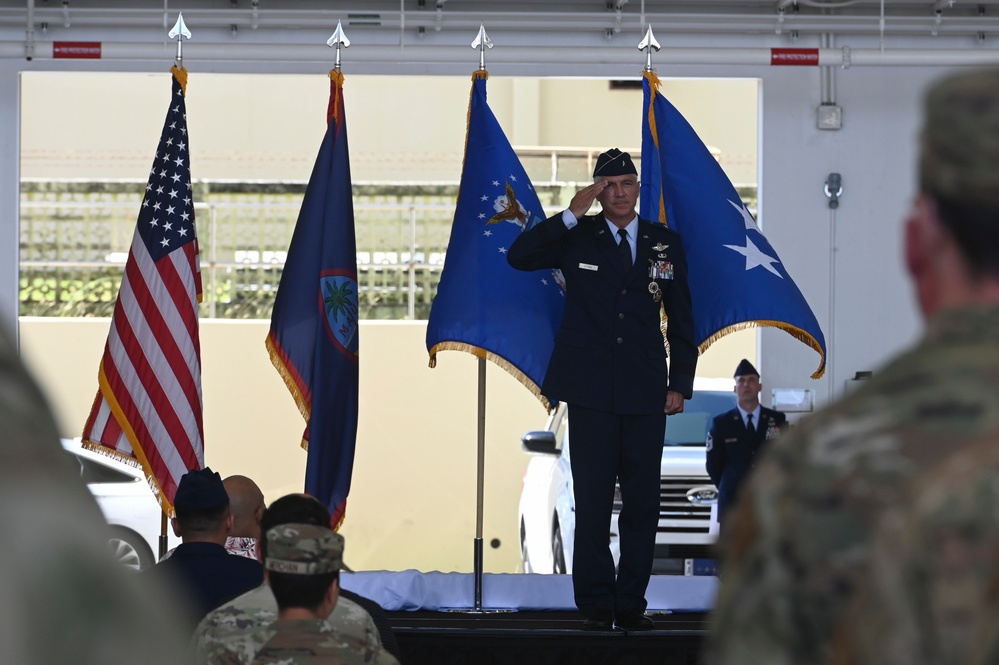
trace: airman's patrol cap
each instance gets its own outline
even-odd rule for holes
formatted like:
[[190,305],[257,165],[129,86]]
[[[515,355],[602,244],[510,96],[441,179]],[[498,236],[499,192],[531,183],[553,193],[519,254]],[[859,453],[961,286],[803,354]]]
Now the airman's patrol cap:
[[191,470],[182,477],[178,485],[174,500],[174,509],[181,511],[203,511],[217,509],[229,504],[229,498],[219,474],[213,471],[208,466],[203,469]]
[[264,568],[274,572],[305,575],[316,575],[339,571],[342,567],[342,558],[344,546],[344,538],[327,527],[305,524],[290,523],[274,527],[266,532],[267,553],[264,563]]
[[735,371],[734,378],[737,378],[741,376],[754,375],[758,377],[760,376],[758,372],[752,364],[746,359],[742,359]]
[[637,170],[630,154],[626,152],[623,152],[616,148],[612,148],[598,156],[593,173],[593,177],[612,176],[631,174],[637,175]]
[[930,87],[925,100],[925,120],[921,138],[920,183],[922,191],[951,202],[990,209],[999,209],[999,68],[992,67],[947,76]]

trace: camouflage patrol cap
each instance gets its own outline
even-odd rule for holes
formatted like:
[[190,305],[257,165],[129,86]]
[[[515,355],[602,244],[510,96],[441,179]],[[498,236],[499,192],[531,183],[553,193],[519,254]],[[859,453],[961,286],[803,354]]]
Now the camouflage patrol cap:
[[920,184],[922,191],[949,201],[986,208],[999,209],[999,68],[989,68],[947,76],[930,87],[925,100],[925,122],[921,137]]
[[307,575],[317,575],[325,573],[335,572],[341,569],[344,544],[344,538],[327,527],[305,524],[296,524],[292,523],[274,527],[266,532],[267,553],[264,563],[264,568],[273,572]]

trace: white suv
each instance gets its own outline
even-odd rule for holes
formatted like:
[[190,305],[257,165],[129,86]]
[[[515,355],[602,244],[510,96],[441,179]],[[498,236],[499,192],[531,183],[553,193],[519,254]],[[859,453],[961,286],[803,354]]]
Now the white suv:
[[[74,455],[80,465],[81,477],[96,500],[111,529],[109,544],[112,554],[119,563],[131,569],[140,570],[156,563],[162,512],[149,486],[142,470],[105,455],[83,448],[79,439],[62,439],[63,448]],[[168,547],[175,547],[180,541],[168,526]]]
[[[668,417],[661,466],[660,514],[653,574],[714,574],[711,548],[718,534],[715,507],[717,492],[706,473],[706,435],[714,417],[735,407],[736,397],[733,391],[695,390],[691,399],[686,401],[683,413]],[[526,432],[522,439],[522,448],[532,455],[525,476],[519,506],[521,551],[524,572],[547,573],[571,573],[575,519],[572,475],[569,462],[570,454],[568,420],[564,403],[550,417],[544,430]],[[610,527],[610,546],[616,565],[619,558],[617,523],[620,509],[619,495],[616,491]]]

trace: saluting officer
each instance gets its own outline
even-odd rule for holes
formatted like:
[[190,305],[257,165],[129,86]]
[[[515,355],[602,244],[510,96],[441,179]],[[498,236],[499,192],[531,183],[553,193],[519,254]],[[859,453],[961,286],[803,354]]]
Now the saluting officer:
[[[519,270],[561,269],[566,281],[565,309],[542,387],[544,396],[567,403],[571,437],[571,467],[575,490],[575,526],[573,570],[574,600],[585,617],[584,630],[648,630],[655,626],[645,615],[645,594],[651,574],[659,515],[660,470],[666,415],[680,412],[691,394],[697,358],[685,256],[679,235],[664,225],[639,218],[634,210],[641,190],[631,155],[612,148],[598,157],[593,174],[595,182],[576,193],[566,210],[522,233],[508,250],[508,263]],[[615,480],[620,482],[623,505],[619,520],[621,556],[617,576],[608,544]],[[668,317],[669,366],[661,326],[662,309]],[[594,201],[601,202],[602,215],[585,216]]]

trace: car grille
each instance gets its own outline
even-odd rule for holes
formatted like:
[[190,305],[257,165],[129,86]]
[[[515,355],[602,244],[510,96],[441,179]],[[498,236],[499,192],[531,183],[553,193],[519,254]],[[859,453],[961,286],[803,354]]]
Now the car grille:
[[660,493],[660,516],[658,528],[659,532],[707,534],[710,528],[711,505],[697,505],[687,500],[687,492],[692,488],[711,484],[710,479],[706,477],[662,477]]

